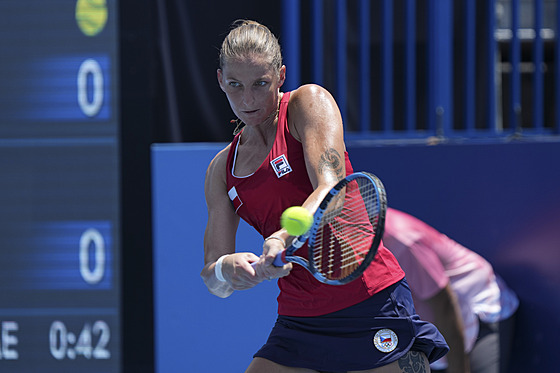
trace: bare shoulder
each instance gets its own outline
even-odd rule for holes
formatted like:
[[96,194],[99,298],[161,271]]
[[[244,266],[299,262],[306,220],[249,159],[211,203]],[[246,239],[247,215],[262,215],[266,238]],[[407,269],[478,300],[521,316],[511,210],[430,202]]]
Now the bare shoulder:
[[289,114],[288,119],[288,123],[290,130],[296,139],[302,142],[307,138],[315,138],[320,134],[329,137],[333,137],[333,131],[340,132],[342,128],[342,120],[338,106],[335,100],[328,90],[316,84],[308,84],[300,87],[291,94],[288,108]]
[[304,111],[311,107],[318,105],[330,104],[334,103],[333,97],[328,90],[316,84],[307,84],[301,86],[295,90],[291,93],[290,98],[289,105],[290,109],[298,110],[302,110]]
[[205,190],[207,197],[213,192],[217,191],[217,190],[221,184],[225,187],[226,178],[227,158],[229,150],[231,145],[228,145],[223,149],[219,152],[216,155],[212,160],[209,165],[206,172],[205,185]]
[[228,154],[231,144],[228,144],[225,148],[219,151],[214,157],[210,163],[208,167],[208,170],[212,170],[218,167],[224,167],[224,170],[227,162],[227,158]]

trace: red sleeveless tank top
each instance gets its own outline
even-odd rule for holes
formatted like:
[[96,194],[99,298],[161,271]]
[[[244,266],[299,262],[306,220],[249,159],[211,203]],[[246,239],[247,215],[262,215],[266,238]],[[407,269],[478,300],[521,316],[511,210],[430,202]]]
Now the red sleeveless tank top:
[[[313,191],[306,169],[302,144],[291,135],[288,128],[287,112],[290,92],[283,95],[280,105],[276,137],[272,149],[260,167],[252,175],[234,176],[234,168],[239,140],[242,132],[234,137],[227,157],[227,185],[228,193],[237,214],[260,233],[265,238],[280,229],[280,217],[283,211],[290,206],[301,205]],[[373,262],[361,277],[345,285],[337,286],[320,283],[305,268],[294,264],[291,274],[278,280],[280,291],[278,298],[278,313],[287,316],[317,316],[340,310],[363,301],[372,295],[402,279],[405,275],[395,258],[382,244]],[[351,174],[353,170],[346,151],[345,154],[346,174]],[[307,257],[306,245],[297,251],[297,255]]]

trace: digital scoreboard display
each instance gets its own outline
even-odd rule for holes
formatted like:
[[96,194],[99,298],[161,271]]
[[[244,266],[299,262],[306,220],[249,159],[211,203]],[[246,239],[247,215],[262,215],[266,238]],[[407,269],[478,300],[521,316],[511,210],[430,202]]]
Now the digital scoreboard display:
[[120,240],[118,67],[117,0],[0,0],[0,372],[55,372],[106,373],[120,371]]

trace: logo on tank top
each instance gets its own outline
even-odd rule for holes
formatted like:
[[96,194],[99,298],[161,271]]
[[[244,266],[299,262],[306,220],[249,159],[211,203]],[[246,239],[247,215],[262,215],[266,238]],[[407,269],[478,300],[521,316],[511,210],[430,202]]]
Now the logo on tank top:
[[395,332],[389,329],[381,329],[374,335],[373,342],[375,346],[379,351],[387,353],[392,352],[397,346],[398,342],[398,338]]
[[278,178],[279,178],[293,171],[287,160],[286,155],[282,154],[270,162]]

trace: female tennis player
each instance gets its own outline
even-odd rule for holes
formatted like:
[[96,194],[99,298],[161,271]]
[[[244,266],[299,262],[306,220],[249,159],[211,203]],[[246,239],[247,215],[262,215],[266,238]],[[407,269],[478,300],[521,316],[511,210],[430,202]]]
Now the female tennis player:
[[[363,372],[380,373],[429,372],[429,362],[438,359],[448,351],[447,344],[435,326],[421,320],[415,312],[410,292],[402,270],[393,255],[381,245],[373,262],[359,278],[345,285],[335,286],[321,283],[301,266],[289,264],[279,267],[272,265],[275,256],[285,248],[291,237],[279,224],[281,213],[290,206],[301,205],[313,213],[327,192],[341,179],[353,172],[344,144],[342,119],[335,100],[326,90],[316,85],[304,85],[291,92],[280,92],[286,72],[277,38],[265,26],[253,21],[236,21],[222,44],[217,80],[242,128],[236,132],[232,142],[211,161],[206,174],[205,191],[208,210],[208,220],[204,238],[205,262],[201,275],[210,292],[220,297],[228,297],[233,291],[252,288],[264,280],[277,278],[280,291],[278,299],[278,319],[263,347],[256,353],[246,373],[331,372]],[[249,252],[235,252],[235,239],[240,217],[252,225],[264,238],[261,257]]]

